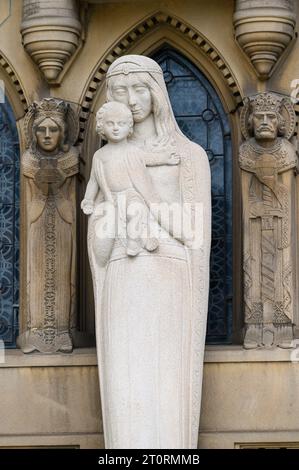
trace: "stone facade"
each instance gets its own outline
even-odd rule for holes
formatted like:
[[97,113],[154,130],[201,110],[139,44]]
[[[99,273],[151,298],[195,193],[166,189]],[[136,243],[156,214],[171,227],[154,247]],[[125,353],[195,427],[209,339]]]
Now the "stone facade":
[[[299,379],[294,351],[275,347],[290,345],[299,332],[298,243],[297,126],[297,85],[299,77],[298,11],[296,2],[271,0],[250,1],[188,0],[177,2],[170,0],[108,0],[18,1],[2,0],[0,4],[0,79],[18,131],[20,154],[28,156],[26,126],[33,104],[51,98],[72,107],[74,119],[79,125],[78,136],[71,141],[75,167],[79,157],[80,167],[66,177],[64,184],[70,184],[67,200],[71,203],[75,217],[71,222],[76,228],[77,277],[72,281],[77,296],[69,327],[72,332],[74,351],[68,355],[57,354],[54,347],[51,355],[36,353],[25,355],[19,350],[5,350],[6,360],[0,367],[0,379],[3,391],[0,446],[20,447],[65,445],[88,447],[103,446],[94,337],[93,289],[86,248],[87,222],[79,207],[90,175],[92,156],[99,146],[99,139],[94,131],[96,112],[106,100],[106,72],[116,58],[126,54],[153,56],[166,45],[182,55],[202,72],[219,97],[229,122],[232,148],[232,265],[233,279],[231,344],[206,347],[199,446],[211,448],[222,447],[270,446],[279,443],[280,447],[297,446],[299,436],[295,418],[299,403],[296,391]],[[28,331],[28,305],[36,299],[28,287],[32,239],[28,219],[28,180],[35,184],[28,172],[22,170],[20,178],[20,299],[19,318],[21,333]],[[274,94],[284,120],[289,119],[288,134],[277,134],[266,152],[262,152],[248,120],[254,97],[265,96],[269,91]],[[285,301],[278,293],[283,290],[286,277],[291,282],[289,310],[282,308],[280,318],[284,333],[279,337],[272,310],[266,319],[264,308],[253,322],[248,300],[263,306]],[[276,275],[275,284],[262,290],[256,278],[255,300],[247,277],[247,266],[265,280],[267,266]],[[272,260],[266,255],[254,265],[254,255],[265,245],[273,247]],[[257,246],[248,251],[251,229]],[[266,291],[278,302],[266,302]],[[25,397],[32,399],[30,417]],[[200,94],[193,94],[192,104],[200,100]],[[208,148],[212,164],[216,151]],[[269,209],[271,213],[266,227],[265,212]],[[253,217],[253,204],[261,210]],[[250,351],[242,348],[245,336],[245,347],[257,347]],[[265,185],[265,176],[273,181]],[[82,391],[82,380],[87,386]]]

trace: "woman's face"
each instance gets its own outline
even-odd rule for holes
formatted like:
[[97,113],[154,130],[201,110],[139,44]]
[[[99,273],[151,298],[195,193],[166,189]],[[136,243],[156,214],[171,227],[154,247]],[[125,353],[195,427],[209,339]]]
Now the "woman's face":
[[126,75],[119,75],[115,77],[111,77],[109,80],[109,89],[114,100],[125,104],[130,108],[135,123],[142,122],[152,113],[152,99],[150,90],[138,77],[138,73],[133,73]]
[[45,118],[38,126],[35,131],[38,146],[43,150],[47,152],[52,152],[58,148],[62,135],[61,129],[59,127],[55,122],[55,121],[50,118]]

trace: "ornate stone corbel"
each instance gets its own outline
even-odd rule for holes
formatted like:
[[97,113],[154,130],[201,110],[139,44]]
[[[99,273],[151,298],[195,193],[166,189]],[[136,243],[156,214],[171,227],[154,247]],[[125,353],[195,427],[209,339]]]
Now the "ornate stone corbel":
[[244,283],[245,331],[244,347],[248,349],[277,346],[288,349],[293,346],[293,331],[295,315],[296,281],[295,277],[296,251],[295,232],[296,234],[296,179],[297,157],[296,150],[290,141],[295,129],[295,114],[292,103],[287,97],[274,93],[262,93],[246,99],[241,114],[241,122],[243,135],[246,140],[240,147],[239,162],[242,176],[243,234],[243,275]]
[[25,133],[27,140],[27,149],[21,158],[21,170],[24,178],[26,225],[26,301],[26,310],[22,319],[21,333],[18,339],[18,345],[26,354],[35,350],[46,353],[53,353],[57,351],[70,352],[72,348],[71,332],[75,326],[75,273],[76,251],[76,221],[75,176],[78,172],[79,161],[77,148],[73,146],[78,137],[78,122],[72,109],[65,101],[47,98],[39,103],[32,104],[25,118]]
[[276,63],[292,40],[295,35],[295,30],[296,18],[294,0],[236,0],[236,5],[233,22],[234,20],[235,36],[237,41],[247,56],[248,56],[261,79],[268,79],[271,74]]
[[81,33],[81,26],[77,9],[76,0],[23,0],[23,19],[21,27],[24,48],[41,70],[48,82],[55,83],[62,71],[66,63],[73,55],[78,47]]

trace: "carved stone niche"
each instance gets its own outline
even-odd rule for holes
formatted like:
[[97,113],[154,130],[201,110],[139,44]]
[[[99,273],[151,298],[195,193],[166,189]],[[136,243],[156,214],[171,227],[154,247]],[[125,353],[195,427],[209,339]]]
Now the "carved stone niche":
[[268,79],[272,72],[275,65],[287,47],[295,36],[295,30],[296,18],[294,0],[236,0],[236,6],[233,21],[234,21],[235,35],[237,41],[247,56],[248,56],[261,79]]
[[18,345],[25,354],[36,350],[44,353],[71,352],[73,347],[71,333],[75,328],[75,273],[76,251],[76,221],[75,176],[78,172],[79,161],[77,148],[73,146],[78,137],[78,121],[71,107],[63,101],[47,97],[39,103],[32,103],[25,118],[25,133],[27,140],[27,149],[21,159],[21,169],[24,179],[26,234],[26,309],[22,314],[20,335],[18,339]]
[[79,45],[81,30],[76,0],[24,0],[23,7],[23,19],[21,27],[24,48],[39,67],[46,79],[50,83],[56,83],[65,65],[74,54]]
[[242,178],[242,197],[243,213],[242,217],[243,231],[243,269],[245,320],[245,334],[244,345],[246,349],[277,346],[284,348],[293,347],[293,332],[296,304],[296,281],[295,277],[296,259],[296,244],[295,240],[296,226],[296,172],[298,163],[296,150],[290,141],[295,129],[295,113],[290,99],[275,93],[262,93],[246,99],[241,114],[241,122],[243,135],[246,140],[240,147],[239,161]]

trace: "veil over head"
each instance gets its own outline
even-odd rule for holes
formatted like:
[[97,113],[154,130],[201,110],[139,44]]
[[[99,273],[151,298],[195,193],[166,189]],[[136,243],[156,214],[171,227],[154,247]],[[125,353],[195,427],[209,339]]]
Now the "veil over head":
[[127,76],[132,73],[138,74],[140,78],[150,89],[155,98],[153,105],[153,112],[158,135],[161,137],[166,134],[168,135],[175,131],[178,134],[183,135],[175,119],[164,79],[163,72],[158,63],[149,57],[138,55],[124,55],[113,62],[108,69],[106,77],[107,81],[107,97],[109,101],[113,99],[113,94],[109,85],[111,82],[111,78],[122,75]]

